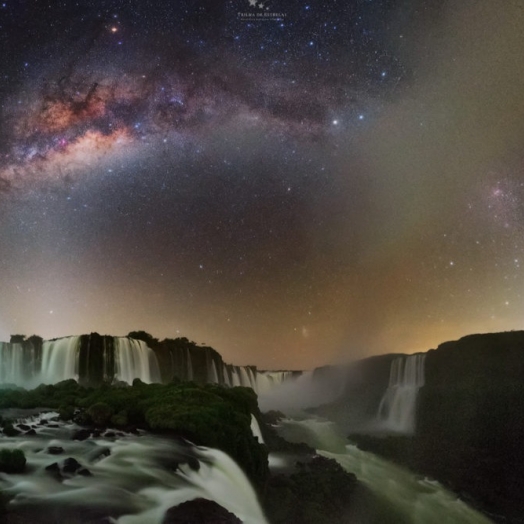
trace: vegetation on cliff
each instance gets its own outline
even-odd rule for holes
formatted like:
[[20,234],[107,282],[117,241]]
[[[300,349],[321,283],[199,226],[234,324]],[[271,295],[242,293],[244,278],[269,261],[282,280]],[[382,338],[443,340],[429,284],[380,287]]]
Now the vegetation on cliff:
[[0,408],[32,408],[44,406],[58,410],[62,419],[69,419],[73,414],[76,422],[89,426],[110,426],[124,429],[143,428],[154,432],[180,436],[196,444],[221,449],[238,462],[253,482],[259,486],[263,485],[268,475],[267,450],[251,433],[251,414],[259,415],[256,395],[251,389],[242,387],[228,388],[210,384],[201,386],[191,382],[147,385],[136,379],[131,387],[119,387],[103,385],[98,388],[83,387],[72,379],[53,385],[42,385],[32,390],[0,390]]
[[25,470],[26,459],[23,451],[19,449],[10,450],[8,449],[2,449],[0,452],[0,472],[11,473],[21,473]]

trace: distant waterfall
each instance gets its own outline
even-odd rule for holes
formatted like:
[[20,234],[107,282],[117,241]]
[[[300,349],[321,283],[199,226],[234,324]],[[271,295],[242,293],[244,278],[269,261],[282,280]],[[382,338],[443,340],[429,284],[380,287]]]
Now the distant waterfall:
[[79,345],[80,337],[74,336],[43,342],[42,362],[40,373],[37,375],[39,383],[52,384],[72,378],[78,380],[78,365]]
[[259,371],[251,366],[235,366],[223,364],[224,384],[232,386],[239,386],[250,387],[258,394],[264,394],[283,382],[294,378],[294,373],[290,371]]
[[194,346],[190,348],[185,344],[164,349],[156,347],[154,352],[144,341],[130,337],[113,337],[91,333],[90,335],[74,336],[45,341],[38,337],[32,337],[19,343],[0,343],[0,384],[13,384],[31,389],[41,384],[52,384],[69,379],[74,379],[85,385],[93,386],[120,381],[131,384],[136,377],[146,383],[170,381],[174,378],[184,381],[194,381],[200,384],[213,383],[230,387],[239,386],[250,387],[258,394],[265,394],[276,386],[294,378],[297,374],[287,371],[258,371],[255,366],[236,366],[224,363],[220,355],[211,348]]
[[29,340],[22,343],[0,343],[0,384],[11,384],[31,388],[43,384],[52,384],[69,379],[74,379],[87,384],[96,384],[105,381],[110,382],[114,379],[130,383],[136,378],[148,383],[161,381],[157,359],[154,353],[144,342],[126,337],[104,337],[97,334],[67,337],[41,342],[40,347],[36,347]]
[[115,351],[116,379],[131,384],[136,377],[145,383],[160,382],[160,373],[156,357],[151,349],[147,346],[145,342],[131,338],[123,337],[115,337]]
[[218,373],[217,370],[216,365],[214,360],[211,360],[210,369],[208,370],[209,382],[214,383],[219,383]]
[[1,342],[0,345],[0,383],[7,384],[11,383],[12,384],[17,382],[23,374],[24,351],[21,344],[10,344]]
[[383,429],[396,433],[411,434],[415,431],[416,400],[419,388],[424,385],[425,377],[425,370],[424,366],[426,354],[417,354],[395,358],[391,365],[389,383],[388,387],[379,405],[377,416],[379,423]]
[[253,436],[257,438],[260,444],[265,444],[259,424],[256,418],[252,413],[251,415],[251,430],[253,434]]
[[277,371],[273,372],[269,371],[264,371],[262,372],[257,372],[256,377],[256,390],[257,394],[261,395],[267,393],[275,387],[293,378],[294,375],[293,372],[285,371]]

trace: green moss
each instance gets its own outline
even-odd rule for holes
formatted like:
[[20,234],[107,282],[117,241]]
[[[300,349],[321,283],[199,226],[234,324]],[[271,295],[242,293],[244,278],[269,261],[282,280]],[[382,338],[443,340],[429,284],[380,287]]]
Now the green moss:
[[0,451],[0,471],[7,473],[19,473],[23,472],[25,468],[26,460],[25,456],[22,450],[16,449],[12,450],[4,449]]
[[97,388],[82,387],[72,379],[52,386],[42,386],[30,391],[0,391],[0,407],[20,407],[29,408],[43,406],[58,410],[62,419],[70,419],[76,409],[81,410],[74,417],[74,421],[82,425],[114,426],[121,427],[133,426],[161,433],[181,436],[196,444],[221,449],[227,453],[242,466],[245,472],[258,486],[262,486],[268,476],[267,449],[254,438],[251,431],[251,415],[259,416],[256,394],[251,389],[242,387],[226,388],[216,385],[198,385],[192,382],[161,384],[146,384],[136,379],[131,387],[113,387],[103,384]]
[[129,421],[127,411],[124,410],[112,416],[111,421],[111,425],[121,428],[125,427],[129,425]]
[[68,421],[72,419],[74,415],[75,409],[71,404],[66,404],[68,405],[63,405],[59,407],[59,416],[61,420]]
[[8,437],[12,437],[17,435],[21,433],[19,431],[13,427],[12,423],[9,421],[4,421],[3,426],[3,431],[4,435]]
[[88,408],[87,413],[91,419],[94,424],[98,426],[107,426],[110,421],[113,414],[113,408],[106,403],[102,402],[99,402],[92,405]]

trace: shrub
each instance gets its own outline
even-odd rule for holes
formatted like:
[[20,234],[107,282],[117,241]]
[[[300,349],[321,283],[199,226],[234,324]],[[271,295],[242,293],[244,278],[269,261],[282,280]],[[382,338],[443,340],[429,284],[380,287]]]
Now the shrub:
[[61,420],[68,421],[72,419],[74,415],[75,412],[75,408],[71,405],[63,405],[59,407],[59,416]]
[[16,449],[12,450],[4,449],[0,451],[0,471],[7,473],[19,473],[23,472],[25,468],[26,460],[25,456],[22,450]]
[[110,421],[113,414],[113,409],[109,405],[104,402],[100,402],[90,406],[87,411],[87,413],[90,417],[94,424],[98,426],[106,426]]

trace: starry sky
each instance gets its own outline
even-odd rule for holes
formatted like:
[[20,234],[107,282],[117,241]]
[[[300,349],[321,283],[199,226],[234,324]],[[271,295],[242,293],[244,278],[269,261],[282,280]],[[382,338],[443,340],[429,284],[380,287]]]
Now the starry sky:
[[517,0],[93,0],[5,0],[0,9],[0,341],[15,333],[38,334],[46,338],[91,332],[119,335],[141,328],[159,338],[182,336],[215,347],[229,363],[258,365],[262,369],[302,369],[379,353],[421,351],[469,333],[524,329],[524,6]]

